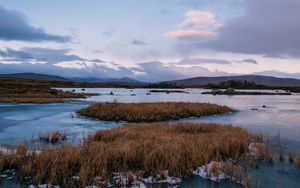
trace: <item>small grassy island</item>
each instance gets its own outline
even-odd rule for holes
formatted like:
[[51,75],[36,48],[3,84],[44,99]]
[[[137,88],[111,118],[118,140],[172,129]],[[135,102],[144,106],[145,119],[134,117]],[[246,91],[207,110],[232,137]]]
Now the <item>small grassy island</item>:
[[159,103],[101,103],[93,104],[86,108],[80,110],[78,113],[83,116],[94,118],[102,120],[113,121],[140,122],[152,122],[173,120],[182,119],[180,118],[198,117],[210,115],[223,114],[232,112],[236,111],[226,106],[222,106],[214,104],[204,103],[173,102],[163,102]]
[[151,90],[148,92],[157,93],[168,93],[166,94],[173,93],[188,93],[186,91],[182,90],[165,90],[161,89],[159,90]]
[[273,92],[257,91],[238,91],[232,88],[229,88],[225,90],[214,89],[211,91],[206,92],[202,92],[201,94],[205,94],[220,95],[292,95],[292,93],[288,91],[289,92]]

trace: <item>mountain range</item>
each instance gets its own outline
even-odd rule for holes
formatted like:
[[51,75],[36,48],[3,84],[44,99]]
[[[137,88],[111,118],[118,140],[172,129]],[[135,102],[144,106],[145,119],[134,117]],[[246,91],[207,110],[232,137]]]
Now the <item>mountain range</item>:
[[[292,78],[280,78],[271,76],[251,75],[242,75],[238,76],[231,76],[209,77],[197,77],[179,80],[177,80],[162,82],[165,83],[176,84],[177,86],[188,87],[200,87],[205,86],[211,84],[215,85],[224,82],[232,80],[238,81],[245,80],[250,82],[254,82],[258,85],[262,85],[272,87],[300,87],[300,80]],[[0,74],[0,77],[6,77],[24,79],[38,80],[49,81],[63,81],[67,82],[102,83],[114,83],[133,84],[138,86],[147,85],[147,83],[131,78],[127,77],[119,78],[83,78],[79,77],[73,78],[67,78],[59,76],[43,74],[29,73],[17,73],[15,74]]]
[[41,74],[31,73],[16,73],[14,74],[0,74],[0,77],[12,78],[27,79],[32,80],[51,81],[59,81],[72,82],[91,83],[119,83],[138,84],[142,84],[144,83],[128,77],[118,78],[92,78],[94,77],[88,78],[77,77],[67,78],[63,77],[54,75]]

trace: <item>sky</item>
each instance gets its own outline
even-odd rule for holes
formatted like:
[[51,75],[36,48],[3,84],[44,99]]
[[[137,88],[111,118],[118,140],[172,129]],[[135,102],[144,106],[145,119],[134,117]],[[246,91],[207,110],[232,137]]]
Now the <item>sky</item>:
[[0,0],[0,74],[27,72],[58,75],[70,78],[75,77],[117,78],[128,77],[150,82],[180,79],[201,76],[221,76],[247,74],[256,74],[283,77],[300,78],[300,0],[108,0],[91,0],[87,1],[77,0]]

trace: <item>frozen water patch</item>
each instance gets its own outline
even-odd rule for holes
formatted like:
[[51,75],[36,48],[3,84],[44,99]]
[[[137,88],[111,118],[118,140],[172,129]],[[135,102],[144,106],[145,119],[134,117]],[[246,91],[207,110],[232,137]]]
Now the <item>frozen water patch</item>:
[[226,179],[225,173],[220,170],[222,167],[223,163],[222,162],[218,162],[212,161],[206,165],[199,167],[195,170],[194,169],[193,174],[199,176],[203,178],[212,180],[213,181],[219,182]]
[[223,166],[224,168],[225,164],[224,162],[220,162],[212,161],[206,165],[201,166],[192,172],[193,174],[194,175],[199,176],[203,178],[211,180],[211,181],[220,182],[224,180],[230,180],[240,184],[243,184],[243,182],[239,180],[238,181],[236,177],[233,177],[227,174],[223,171]]
[[170,185],[175,185],[179,184],[182,180],[179,178],[174,177],[170,177],[169,174],[168,170],[167,170],[163,172],[163,176],[162,176],[158,174],[157,177],[150,176],[147,178],[142,178],[142,181],[146,183],[152,184],[161,183],[166,183]]
[[29,185],[28,188],[51,188],[49,187],[54,188],[60,188],[60,186],[54,186],[50,184],[43,184],[35,186],[33,185]]

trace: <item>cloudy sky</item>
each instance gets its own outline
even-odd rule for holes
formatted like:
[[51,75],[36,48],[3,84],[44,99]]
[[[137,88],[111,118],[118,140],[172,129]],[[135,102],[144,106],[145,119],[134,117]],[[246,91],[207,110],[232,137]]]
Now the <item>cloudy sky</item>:
[[77,0],[0,0],[0,73],[30,72],[52,74],[68,77],[130,77],[146,81],[157,81],[177,79],[200,76],[212,76],[246,74],[256,74],[300,78],[300,0],[108,0],[91,0],[87,1]]

